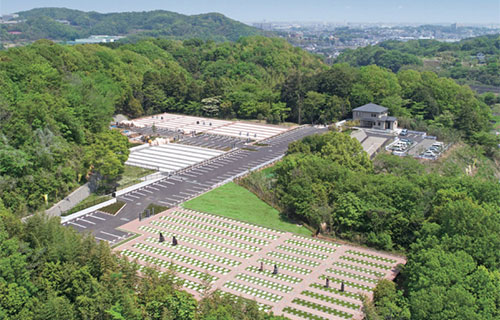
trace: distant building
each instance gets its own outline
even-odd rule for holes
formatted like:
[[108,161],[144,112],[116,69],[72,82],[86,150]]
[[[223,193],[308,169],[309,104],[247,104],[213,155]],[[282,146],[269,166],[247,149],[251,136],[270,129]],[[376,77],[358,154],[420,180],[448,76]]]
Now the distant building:
[[99,35],[92,35],[88,38],[79,39],[75,39],[74,41],[68,41],[68,44],[88,44],[107,43],[111,43],[117,40],[124,38],[123,36],[119,36]]
[[388,108],[372,103],[370,103],[353,109],[353,120],[357,120],[360,121],[360,126],[363,127],[369,127],[369,128],[385,130],[386,129],[395,130],[397,127],[397,117],[388,116]]
[[20,16],[17,14],[4,14],[6,15],[1,15],[0,18],[1,21],[7,21],[15,19],[16,19]]
[[70,21],[62,19],[56,19],[55,21],[65,25],[69,25],[71,24]]
[[479,64],[484,64],[486,62],[486,58],[484,54],[482,52],[478,52],[480,53],[477,53],[476,57],[478,61]]

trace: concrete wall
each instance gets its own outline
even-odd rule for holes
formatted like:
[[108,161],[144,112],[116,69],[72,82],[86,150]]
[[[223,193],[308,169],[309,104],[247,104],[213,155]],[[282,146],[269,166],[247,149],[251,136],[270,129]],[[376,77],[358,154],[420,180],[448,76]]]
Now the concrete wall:
[[54,206],[47,210],[46,209],[46,214],[50,216],[60,216],[64,212],[68,211],[90,195],[91,191],[90,187],[88,182],[77,189],[65,198],[58,202]]

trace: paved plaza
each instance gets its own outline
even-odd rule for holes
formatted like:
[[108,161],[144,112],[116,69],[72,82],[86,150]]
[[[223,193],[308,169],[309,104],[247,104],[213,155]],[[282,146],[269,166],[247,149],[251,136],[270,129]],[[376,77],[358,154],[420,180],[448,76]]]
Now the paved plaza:
[[[141,221],[135,220],[121,227],[125,232],[141,235],[113,249],[139,264],[155,267],[164,272],[171,270],[187,291],[199,298],[208,280],[212,289],[219,289],[229,294],[256,300],[262,309],[271,310],[278,315],[282,314],[292,319],[363,319],[361,295],[370,295],[380,278],[393,279],[397,273],[396,265],[405,263],[404,259],[368,249],[306,237],[270,229],[211,214],[176,207]],[[175,246],[171,245],[174,235],[179,243]],[[163,243],[159,241],[159,233],[166,239]],[[328,277],[329,287],[324,286]],[[343,282],[345,291],[340,290]],[[276,265],[277,273],[273,273]]]

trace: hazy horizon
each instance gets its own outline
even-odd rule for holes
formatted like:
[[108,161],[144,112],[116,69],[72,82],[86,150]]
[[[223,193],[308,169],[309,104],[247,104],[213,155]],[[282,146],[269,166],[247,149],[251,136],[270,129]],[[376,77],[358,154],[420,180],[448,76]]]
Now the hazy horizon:
[[141,1],[123,0],[118,5],[112,1],[105,1],[89,0],[85,1],[65,0],[26,0],[20,1],[0,0],[0,14],[13,13],[43,7],[62,7],[87,11],[94,11],[104,13],[115,12],[138,11],[165,10],[191,15],[212,12],[219,12],[233,19],[245,22],[274,21],[301,22],[331,22],[376,23],[441,24],[451,23],[472,24],[500,24],[500,0],[478,0],[474,2],[461,0],[443,0],[439,1],[423,0],[417,2],[409,0],[360,0],[356,1],[342,0],[335,1],[321,0],[310,0],[305,5],[303,1],[294,0],[282,1],[272,1],[256,0],[252,2],[236,0],[215,0],[211,1],[195,0],[181,2],[175,1],[145,0]]

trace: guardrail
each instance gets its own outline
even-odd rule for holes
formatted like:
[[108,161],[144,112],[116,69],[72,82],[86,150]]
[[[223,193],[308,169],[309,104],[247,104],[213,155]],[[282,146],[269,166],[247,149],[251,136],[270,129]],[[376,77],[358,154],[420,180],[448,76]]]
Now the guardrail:
[[[169,176],[173,176],[206,164],[209,164],[234,152],[240,149],[235,148],[227,152],[207,160],[201,162],[167,175],[163,172],[159,172],[149,176],[156,176],[134,185],[116,192],[117,197],[137,189],[140,189],[146,186]],[[212,186],[207,190],[201,191],[186,199],[185,201],[192,199],[202,194],[228,183],[233,181],[233,180],[246,175],[252,172],[282,159],[286,155],[281,155],[256,166],[229,178]],[[115,198],[67,216],[61,218],[61,223],[80,217],[97,210],[108,205],[115,203],[118,199]]]
[[116,197],[107,201],[100,203],[96,205],[82,210],[77,212],[70,215],[61,217],[61,223],[64,223],[73,219],[78,218],[87,214],[98,210],[99,209],[107,206],[117,202],[117,201]]
[[238,174],[218,183],[212,186],[207,190],[201,191],[197,193],[191,197],[187,198],[186,201],[194,198],[202,194],[219,187],[233,181],[233,180],[244,176],[247,175],[252,172],[278,161],[282,159],[285,155],[282,155],[275,158],[269,160],[263,163]]

